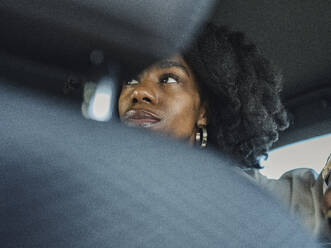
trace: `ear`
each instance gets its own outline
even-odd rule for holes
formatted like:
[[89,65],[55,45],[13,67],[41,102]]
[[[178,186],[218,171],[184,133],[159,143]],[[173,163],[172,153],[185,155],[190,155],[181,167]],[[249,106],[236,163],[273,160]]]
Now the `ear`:
[[198,127],[205,126],[208,124],[207,109],[207,105],[204,101],[204,103],[202,103],[200,107],[198,121],[197,120],[197,125]]

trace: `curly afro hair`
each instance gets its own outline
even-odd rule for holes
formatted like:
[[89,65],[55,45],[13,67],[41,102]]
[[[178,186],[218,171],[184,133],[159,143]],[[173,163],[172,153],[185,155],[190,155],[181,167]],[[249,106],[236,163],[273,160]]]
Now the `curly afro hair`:
[[246,42],[243,34],[239,32],[231,32],[225,27],[220,27],[209,23],[203,30],[188,51],[184,52],[183,57],[194,73],[199,86],[202,100],[206,102],[207,106],[208,125],[207,126],[209,142],[224,152],[238,159],[245,168],[261,168],[259,161],[261,157],[267,158],[267,153],[273,143],[278,140],[278,132],[287,128],[289,124],[286,112],[280,98],[280,92],[282,88],[282,74],[268,60],[264,58],[254,45]]

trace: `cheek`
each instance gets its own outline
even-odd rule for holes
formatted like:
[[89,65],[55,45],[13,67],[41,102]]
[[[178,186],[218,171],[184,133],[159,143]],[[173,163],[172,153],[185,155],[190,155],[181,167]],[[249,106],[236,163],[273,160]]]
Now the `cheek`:
[[185,97],[181,96],[180,98],[174,100],[172,105],[168,106],[169,110],[169,131],[173,133],[178,137],[185,137],[190,136],[195,129],[195,127],[198,117],[198,112],[197,103],[196,105],[191,96]]
[[125,113],[129,105],[129,101],[128,94],[127,90],[123,89],[122,88],[118,101],[118,110],[120,117]]

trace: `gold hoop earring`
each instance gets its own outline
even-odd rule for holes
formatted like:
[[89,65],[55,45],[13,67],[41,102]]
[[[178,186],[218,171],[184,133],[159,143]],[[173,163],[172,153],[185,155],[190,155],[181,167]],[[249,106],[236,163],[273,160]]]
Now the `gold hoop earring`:
[[203,147],[203,148],[207,146],[207,136],[208,136],[206,127],[204,126],[200,129],[202,129],[202,138],[201,147]]
[[[207,136],[208,138],[207,130],[205,126],[202,126],[196,133],[196,138],[195,136],[196,143],[200,145],[202,147],[200,148],[205,148],[207,145]],[[202,134],[202,141],[201,138],[201,132]]]
[[196,137],[195,138],[196,144],[200,144],[201,140],[201,136],[200,129],[196,132]]

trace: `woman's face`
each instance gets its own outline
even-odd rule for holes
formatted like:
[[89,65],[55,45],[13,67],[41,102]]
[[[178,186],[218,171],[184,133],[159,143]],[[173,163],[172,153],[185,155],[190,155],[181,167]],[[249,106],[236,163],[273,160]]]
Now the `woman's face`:
[[207,124],[205,105],[201,103],[199,92],[193,73],[182,57],[176,56],[157,63],[148,68],[134,79],[124,84],[122,88],[118,103],[119,109],[119,113],[121,121],[130,126],[147,128],[176,138],[188,140],[190,143],[194,143],[196,128]]

